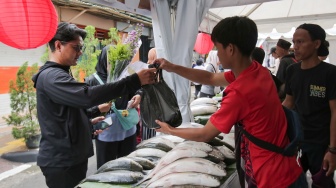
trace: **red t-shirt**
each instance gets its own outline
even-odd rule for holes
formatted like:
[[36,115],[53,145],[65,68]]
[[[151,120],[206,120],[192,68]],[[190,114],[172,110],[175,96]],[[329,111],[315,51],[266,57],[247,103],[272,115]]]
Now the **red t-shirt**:
[[[281,147],[285,147],[289,142],[286,132],[287,125],[286,118],[273,81],[269,71],[256,62],[254,62],[236,78],[231,71],[223,73],[226,79],[230,84],[225,89],[225,95],[222,100],[220,109],[210,117],[210,121],[220,132],[228,133],[234,124],[240,121],[244,126],[245,130],[254,136],[260,139],[274,144]],[[258,188],[266,188],[287,187],[293,183],[299,176],[302,172],[296,161],[296,156],[288,157],[261,148],[252,143],[245,137],[241,148],[243,160],[245,158],[245,167],[247,175],[253,178]]]

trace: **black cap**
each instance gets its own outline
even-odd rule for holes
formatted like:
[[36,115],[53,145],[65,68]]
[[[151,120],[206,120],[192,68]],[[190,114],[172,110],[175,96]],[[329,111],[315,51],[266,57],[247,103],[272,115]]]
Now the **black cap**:
[[291,43],[283,39],[279,39],[277,43],[277,47],[278,46],[286,50],[290,50],[289,49],[291,45]]
[[267,55],[271,55],[271,54],[276,52],[276,47],[272,47],[269,54]]
[[318,56],[328,56],[329,54],[329,52],[325,38],[326,38],[326,34],[324,29],[318,25],[316,24],[306,24],[306,23],[301,25],[296,29],[302,29],[307,30],[310,35],[313,41],[314,40],[320,40],[321,42],[321,44],[319,48],[318,49]]

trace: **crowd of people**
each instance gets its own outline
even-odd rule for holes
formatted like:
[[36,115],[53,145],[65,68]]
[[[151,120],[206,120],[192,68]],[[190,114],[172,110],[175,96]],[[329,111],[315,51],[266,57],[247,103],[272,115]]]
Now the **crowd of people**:
[[[287,156],[259,147],[244,136],[237,138],[239,151],[244,162],[243,168],[242,186],[265,188],[274,187],[307,188],[306,172],[309,170],[313,178],[312,187],[335,187],[332,177],[336,167],[336,66],[323,61],[329,54],[325,31],[317,24],[302,24],[296,30],[293,36],[294,54],[288,52],[292,43],[280,38],[275,48],[270,49],[272,56],[278,59],[278,69],[275,75],[262,65],[265,55],[263,49],[255,47],[258,35],[256,24],[250,18],[234,16],[223,19],[213,29],[211,38],[217,48],[209,53],[204,63],[203,59],[197,59],[195,68],[183,67],[162,58],[157,58],[156,50],[152,49],[148,55],[148,64],[157,63],[161,69],[177,74],[192,81],[196,87],[195,97],[214,97],[214,87],[225,87],[220,109],[210,117],[204,128],[175,128],[156,119],[161,128],[150,130],[143,127],[140,133],[144,140],[156,135],[155,131],[181,137],[190,140],[206,142],[214,138],[221,133],[229,133],[234,124],[239,123],[253,136],[282,148],[286,147],[290,142],[287,132],[287,121],[283,106],[296,111],[299,115],[304,135],[301,146],[302,156],[298,162],[297,156]],[[97,169],[106,162],[126,155],[135,150],[138,125],[128,130],[124,130],[111,108],[112,104],[118,109],[126,109],[129,100],[133,100],[131,107],[137,107],[141,99],[141,85],[155,83],[155,68],[146,68],[112,83],[107,82],[108,72],[107,52],[109,45],[103,49],[96,67],[96,81],[88,80],[84,83],[76,81],[69,70],[71,66],[75,66],[81,54],[86,32],[73,24],[63,22],[58,25],[57,32],[48,45],[51,52],[49,60],[32,79],[37,93],[37,108],[42,137],[37,162],[43,173],[48,187],[73,187],[86,177],[88,158],[93,156],[92,138],[96,141]],[[113,126],[105,130],[92,131],[92,126],[105,118],[102,113],[112,117]],[[220,72],[219,67],[230,71]]]

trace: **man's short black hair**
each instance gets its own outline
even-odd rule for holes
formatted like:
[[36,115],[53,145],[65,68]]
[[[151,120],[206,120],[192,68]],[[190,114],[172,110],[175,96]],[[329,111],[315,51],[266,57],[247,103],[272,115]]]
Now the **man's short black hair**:
[[87,34],[85,30],[83,29],[78,28],[75,24],[71,24],[66,22],[62,22],[58,24],[58,27],[55,35],[48,43],[52,52],[56,51],[55,50],[55,41],[57,40],[66,42],[71,41],[76,39],[76,37],[81,36],[83,40],[84,40]]
[[253,60],[257,61],[258,63],[263,64],[264,59],[265,55],[265,52],[262,48],[256,47],[255,48],[253,51],[251,56]]
[[224,46],[222,47],[227,47],[230,43],[237,46],[243,56],[250,56],[256,45],[258,34],[257,27],[254,21],[253,21],[247,17],[233,16],[235,17],[229,17],[222,20],[215,26],[212,32],[211,37],[212,41],[220,43]]
[[204,62],[202,58],[198,58],[200,59],[196,60],[196,65],[201,66]]

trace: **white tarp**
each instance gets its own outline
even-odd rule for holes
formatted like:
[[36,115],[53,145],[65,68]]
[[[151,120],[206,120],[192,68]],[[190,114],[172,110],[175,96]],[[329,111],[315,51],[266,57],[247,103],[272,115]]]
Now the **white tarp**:
[[275,32],[286,38],[292,38],[291,31],[293,27],[296,27],[303,23],[313,23],[318,24],[326,30],[328,35],[336,35],[336,19],[336,0],[280,0],[282,1],[263,2],[265,3],[230,7],[214,8],[209,11],[221,18],[223,18],[238,15],[242,16],[245,15],[255,21],[258,27],[258,31],[265,37],[269,36],[272,32],[272,37],[276,38]]
[[[187,67],[191,67],[192,53],[199,26],[204,16],[212,4],[212,0],[179,1],[177,6],[176,1],[169,2],[166,0],[153,0],[151,5],[155,45],[158,57],[163,57],[172,62]],[[190,81],[183,78],[175,74],[164,72],[163,75],[168,85],[172,88],[176,95],[182,116],[184,122],[194,121],[189,107],[190,91]],[[184,20],[190,20],[187,22]]]

